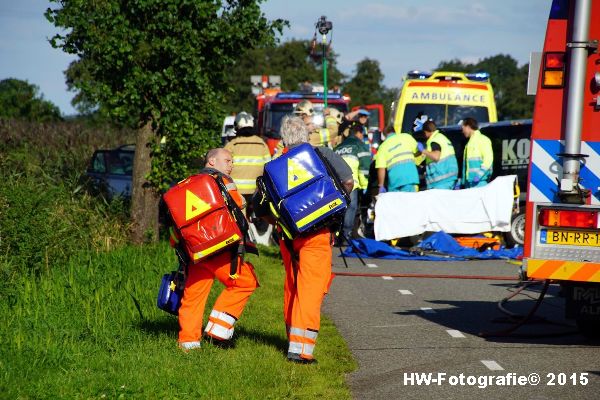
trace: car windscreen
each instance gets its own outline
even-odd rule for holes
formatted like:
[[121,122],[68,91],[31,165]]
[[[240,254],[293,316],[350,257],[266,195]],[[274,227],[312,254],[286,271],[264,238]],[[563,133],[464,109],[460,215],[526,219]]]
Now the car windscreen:
[[402,132],[411,133],[413,131],[415,120],[425,115],[439,126],[458,124],[462,120],[468,117],[474,118],[479,122],[489,122],[488,108],[479,106],[466,106],[439,104],[412,104],[407,104],[404,112],[404,116],[402,122]]

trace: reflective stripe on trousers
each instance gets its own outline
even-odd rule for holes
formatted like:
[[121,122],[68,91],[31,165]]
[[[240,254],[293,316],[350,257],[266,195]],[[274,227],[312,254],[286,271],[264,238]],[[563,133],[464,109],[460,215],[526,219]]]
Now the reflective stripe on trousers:
[[289,333],[289,345],[288,352],[293,353],[300,354],[302,358],[311,359],[313,358],[314,349],[316,341],[318,335],[318,331],[314,331],[309,329],[304,329],[298,328],[291,326]]
[[208,323],[205,329],[205,333],[210,336],[217,339],[222,340],[229,340],[233,335],[234,329],[234,325],[237,320],[236,318],[227,313],[218,311],[213,309],[210,314]]

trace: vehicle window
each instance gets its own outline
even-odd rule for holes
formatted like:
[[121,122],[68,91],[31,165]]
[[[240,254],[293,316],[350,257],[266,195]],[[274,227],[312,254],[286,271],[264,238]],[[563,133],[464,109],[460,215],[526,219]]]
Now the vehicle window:
[[[279,133],[282,118],[286,115],[292,114],[295,108],[295,104],[291,103],[276,103],[271,105],[266,113],[265,128],[265,133],[267,137],[280,138]],[[313,122],[318,125],[322,125],[324,120],[323,117],[323,103],[313,103],[314,116],[313,117]],[[328,106],[334,108],[345,113],[347,112],[347,105],[343,103],[329,103]]]
[[462,120],[468,117],[475,118],[479,123],[485,122],[489,122],[489,116],[487,107],[475,106],[466,106],[448,105],[446,120],[444,125],[451,125],[458,124]]
[[402,132],[408,133],[413,132],[414,125],[414,121],[424,115],[426,115],[431,119],[439,126],[456,125],[463,119],[470,116],[480,122],[489,122],[489,117],[487,107],[473,106],[465,106],[438,104],[407,104],[404,114],[402,125]]
[[123,152],[116,151],[107,153],[107,165],[108,173],[118,175],[131,175],[133,167],[133,153],[127,152]]
[[286,115],[293,113],[294,108],[292,103],[282,103],[278,104],[271,104],[266,114],[265,127],[265,132],[266,136],[274,138],[280,138],[279,132],[282,118]]
[[101,152],[97,152],[94,156],[91,167],[92,172],[97,173],[104,173],[106,172],[105,159],[105,153]]

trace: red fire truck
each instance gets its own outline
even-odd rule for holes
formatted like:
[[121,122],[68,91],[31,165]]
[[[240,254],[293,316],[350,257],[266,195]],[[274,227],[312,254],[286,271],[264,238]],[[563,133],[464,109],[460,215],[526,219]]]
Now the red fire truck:
[[[262,93],[257,95],[257,107],[256,111],[257,123],[257,129],[266,141],[272,155],[280,139],[279,130],[283,116],[292,114],[298,103],[304,99],[310,100],[314,106],[314,110],[313,123],[317,126],[323,126],[324,122],[323,112],[324,104],[323,92],[282,92],[278,90],[267,90]],[[327,92],[327,101],[328,107],[332,107],[347,114],[350,97],[341,93]]]
[[531,150],[526,209],[526,224],[524,254],[524,268],[528,277],[558,283],[563,287],[566,300],[566,317],[575,319],[582,333],[597,336],[600,332],[600,58],[598,52],[598,40],[600,36],[600,0],[553,0],[551,8],[540,66],[531,137]]

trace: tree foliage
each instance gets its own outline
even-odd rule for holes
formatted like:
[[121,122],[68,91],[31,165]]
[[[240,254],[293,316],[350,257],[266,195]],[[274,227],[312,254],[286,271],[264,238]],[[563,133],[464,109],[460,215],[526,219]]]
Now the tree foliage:
[[[292,40],[279,44],[272,44],[251,50],[239,58],[238,62],[230,67],[227,72],[232,90],[227,95],[228,112],[250,111],[254,109],[255,98],[251,91],[250,75],[279,75],[281,79],[281,86],[284,91],[291,91],[298,90],[298,85],[304,81],[317,82],[323,82],[323,73],[321,61],[311,56],[311,42],[307,40]],[[342,83],[344,76],[337,68],[337,54],[330,50],[327,56],[328,64],[327,72],[329,88]],[[319,51],[318,47],[315,51]]]
[[499,120],[527,118],[532,118],[534,98],[526,95],[528,68],[528,63],[519,68],[516,60],[509,55],[498,54],[494,56],[482,59],[477,64],[464,63],[457,59],[448,61],[441,61],[436,70],[467,72],[473,72],[484,71],[490,73],[490,80],[494,89]]
[[12,78],[0,80],[0,118],[9,119],[20,119],[37,122],[57,121],[62,119],[59,108],[51,102],[44,99],[39,93],[38,87],[25,81]]
[[[272,41],[276,32],[281,31],[284,21],[268,21],[261,12],[258,0],[135,0],[124,2],[120,0],[89,1],[83,0],[51,0],[60,6],[46,11],[47,20],[68,33],[57,34],[50,39],[51,45],[69,53],[78,55],[85,67],[72,84],[92,102],[101,105],[113,116],[123,120],[133,118],[139,130],[134,168],[132,211],[135,227],[136,209],[145,201],[136,198],[136,190],[147,192],[150,187],[165,188],[173,181],[187,175],[194,161],[218,140],[217,132],[224,113],[224,94],[228,89],[227,70],[244,51]],[[164,146],[159,145],[159,137],[167,138]]]
[[381,70],[378,61],[373,59],[366,58],[357,63],[354,76],[344,85],[344,91],[350,94],[353,105],[381,103],[384,95],[385,88],[383,84],[384,75]]

